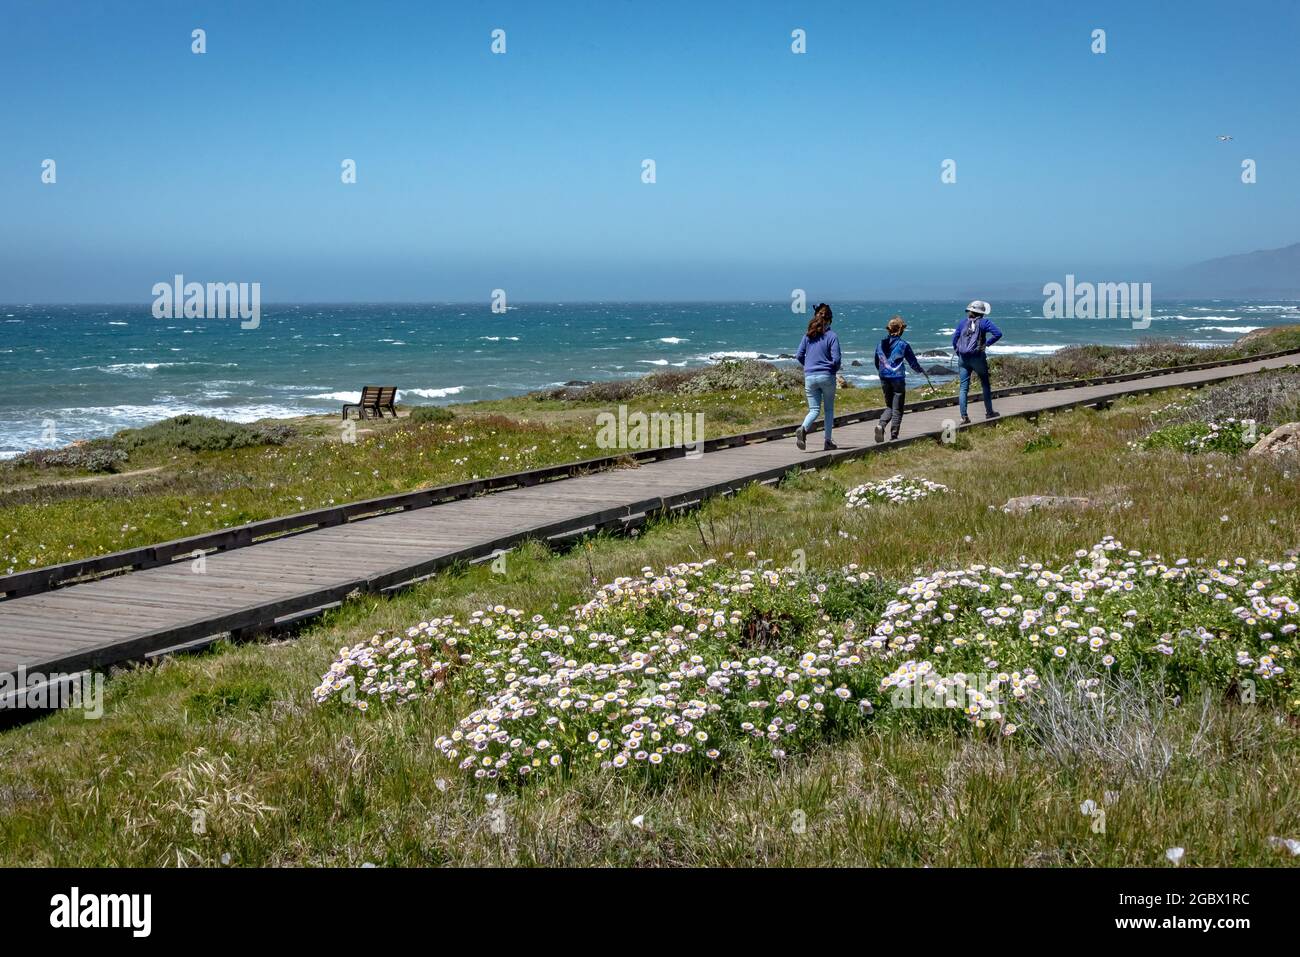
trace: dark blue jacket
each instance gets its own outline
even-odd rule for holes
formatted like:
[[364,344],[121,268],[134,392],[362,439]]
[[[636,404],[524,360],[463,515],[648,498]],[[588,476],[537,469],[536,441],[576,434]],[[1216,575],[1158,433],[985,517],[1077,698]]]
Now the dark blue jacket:
[[805,335],[795,356],[796,360],[803,366],[805,376],[837,373],[841,367],[841,350],[837,336],[833,331],[828,330],[812,341]]
[[982,353],[1001,338],[1003,334],[987,317],[978,318],[978,335],[976,348],[963,351],[958,348],[958,343],[961,338],[963,330],[971,321],[968,317],[963,316],[956,327],[952,339],[952,348],[960,355],[969,355]]
[[875,365],[881,379],[901,380],[906,378],[906,363],[919,373],[923,372],[911,346],[900,336],[889,336],[878,344],[875,354]]

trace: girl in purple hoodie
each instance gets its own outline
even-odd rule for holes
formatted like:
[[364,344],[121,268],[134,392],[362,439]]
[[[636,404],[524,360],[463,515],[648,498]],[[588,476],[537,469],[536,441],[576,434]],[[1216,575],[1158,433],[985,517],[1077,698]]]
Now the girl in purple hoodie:
[[832,311],[829,305],[821,303],[816,308],[795,357],[804,369],[805,379],[805,391],[809,412],[796,432],[796,445],[801,450],[806,449],[806,436],[821,411],[824,421],[824,450],[830,451],[838,448],[832,441],[836,376],[841,366],[841,350],[838,338],[831,329]]

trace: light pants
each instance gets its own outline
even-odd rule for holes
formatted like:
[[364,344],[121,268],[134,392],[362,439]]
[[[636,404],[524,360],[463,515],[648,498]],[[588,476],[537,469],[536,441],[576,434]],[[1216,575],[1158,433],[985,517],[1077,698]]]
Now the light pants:
[[831,442],[834,413],[834,402],[836,386],[836,377],[832,374],[817,374],[805,376],[805,391],[809,412],[801,426],[806,432],[814,423],[818,417],[819,411],[823,412],[825,442]]
[[967,402],[972,372],[978,376],[983,390],[983,399],[987,417],[993,414],[989,372],[986,355],[981,354],[958,355],[959,375],[959,412],[962,417],[967,417]]

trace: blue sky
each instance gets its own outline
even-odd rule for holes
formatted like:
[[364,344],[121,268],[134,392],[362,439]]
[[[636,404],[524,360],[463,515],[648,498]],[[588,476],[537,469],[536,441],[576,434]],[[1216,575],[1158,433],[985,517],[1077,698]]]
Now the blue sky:
[[[79,2],[4,0],[0,54],[0,301],[148,301],[151,284],[181,272],[194,281],[261,281],[265,301],[479,300],[501,286],[513,299],[786,298],[796,285],[841,297],[863,297],[971,275],[1033,282],[1071,272],[1140,281],[1147,270],[1300,241],[1300,137],[1295,92],[1300,3],[866,2],[411,2]],[[191,54],[191,30],[206,29],[208,53]],[[790,52],[792,29],[807,30],[807,54]],[[1258,183],[1240,183],[1242,159],[1258,163]],[[492,29],[506,29],[507,54],[491,54]],[[43,159],[57,160],[57,184],[40,183]],[[357,161],[358,183],[339,182],[344,158]],[[1106,29],[1107,53],[1090,52],[1092,29]],[[656,160],[657,183],[641,183],[642,159]],[[957,183],[939,182],[944,159],[957,161]]]

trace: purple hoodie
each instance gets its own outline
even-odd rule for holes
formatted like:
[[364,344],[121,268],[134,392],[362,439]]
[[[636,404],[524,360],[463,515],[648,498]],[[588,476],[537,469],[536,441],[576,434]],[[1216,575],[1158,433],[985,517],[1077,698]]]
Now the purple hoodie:
[[841,367],[841,351],[838,339],[834,331],[828,330],[819,337],[811,340],[805,335],[794,358],[803,366],[805,376],[837,373]]

